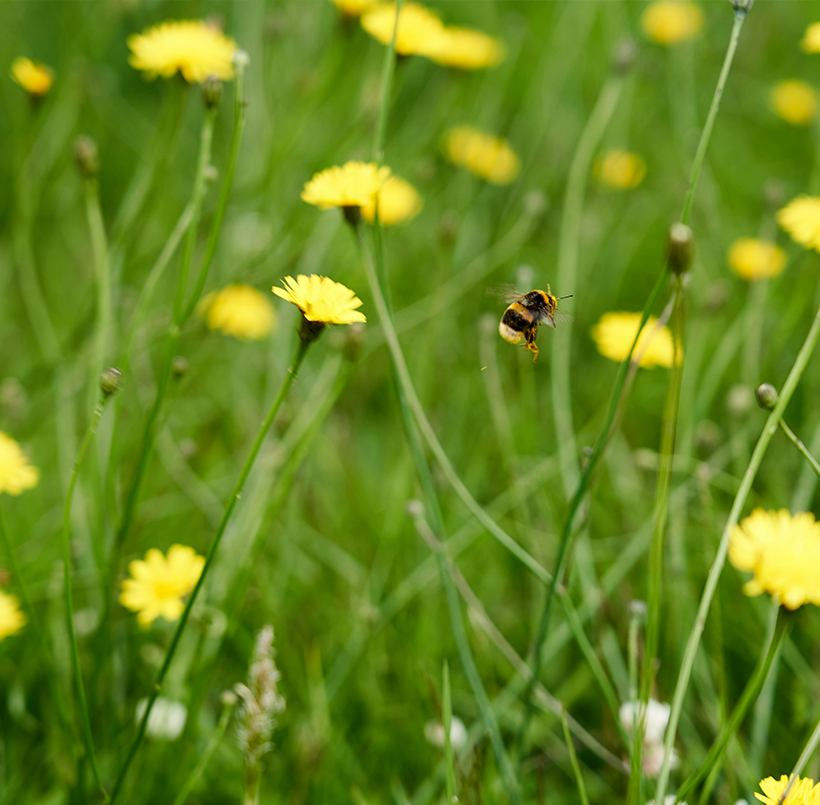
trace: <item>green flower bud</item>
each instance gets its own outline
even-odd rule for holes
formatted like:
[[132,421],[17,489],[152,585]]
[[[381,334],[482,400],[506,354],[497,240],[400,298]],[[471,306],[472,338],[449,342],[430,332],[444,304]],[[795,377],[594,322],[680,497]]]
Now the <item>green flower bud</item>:
[[106,399],[117,393],[122,385],[123,377],[121,372],[117,369],[113,367],[108,367],[102,373],[100,377],[100,390]]
[[221,80],[214,75],[210,75],[202,82],[201,89],[201,94],[203,102],[208,109],[215,109],[219,104],[221,100],[223,92],[223,84]]
[[97,176],[100,166],[98,148],[96,141],[91,137],[87,135],[79,135],[74,142],[74,159],[80,173],[84,178],[93,178]]
[[756,395],[759,406],[766,410],[773,410],[779,401],[779,396],[777,390],[770,383],[764,383],[756,388]]
[[681,275],[687,271],[692,261],[694,250],[693,232],[689,226],[679,222],[670,227],[667,240],[667,252],[670,269],[676,274]]

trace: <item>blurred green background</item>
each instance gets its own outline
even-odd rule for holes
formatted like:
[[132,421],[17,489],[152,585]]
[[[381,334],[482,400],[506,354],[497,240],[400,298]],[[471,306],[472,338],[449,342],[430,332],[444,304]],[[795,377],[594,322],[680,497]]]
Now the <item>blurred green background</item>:
[[[100,143],[102,212],[109,227],[177,82],[149,81],[128,66],[126,37],[160,21],[217,15],[251,60],[246,79],[248,120],[231,202],[207,290],[242,281],[265,291],[287,274],[324,273],[356,290],[369,321],[355,366],[345,356],[350,334],[331,331],[314,347],[251,478],[163,694],[189,705],[187,729],[176,742],[150,741],[138,759],[124,802],[171,802],[198,760],[220,714],[219,694],[245,678],[255,631],[271,622],[286,703],[265,770],[261,802],[443,802],[442,752],[425,739],[424,724],[440,718],[441,660],[451,660],[455,714],[473,729],[478,744],[459,758],[461,802],[507,801],[456,653],[435,563],[404,509],[419,494],[381,332],[352,239],[337,211],[321,212],[298,199],[303,183],[321,168],[371,156],[384,49],[327,2],[6,2],[0,9],[0,66],[23,54],[55,69],[54,89],[36,109],[4,70],[0,88],[0,429],[24,443],[43,480],[23,497],[2,499],[22,568],[55,651],[64,691],[71,690],[58,549],[62,504],[76,448],[89,416],[96,285],[81,187],[70,151],[76,134],[90,134]],[[552,288],[568,163],[610,67],[615,42],[634,36],[638,54],[601,145],[637,151],[647,162],[646,180],[634,191],[608,192],[589,179],[583,212],[571,358],[573,411],[579,447],[594,443],[618,366],[598,354],[588,332],[606,310],[641,310],[662,264],[666,227],[679,216],[691,162],[729,37],[733,13],[729,1],[702,2],[707,21],[699,38],[671,49],[651,44],[640,33],[641,2],[481,2],[430,2],[448,23],[474,26],[504,40],[509,56],[497,69],[464,74],[412,56],[397,65],[386,143],[386,163],[418,187],[426,205],[414,222],[385,231],[387,262],[401,338],[420,397],[445,449],[471,492],[544,566],[551,568],[565,510],[550,395],[549,331],[541,333],[539,362],[500,340],[495,331],[503,306],[485,291],[504,282]],[[799,193],[820,190],[817,127],[793,128],[773,114],[768,95],[776,81],[797,77],[816,85],[820,60],[797,47],[807,25],[820,19],[820,3],[757,1],[746,23],[694,206],[696,257],[688,287],[686,363],[667,556],[669,574],[656,699],[671,699],[682,651],[729,506],[764,420],[751,391],[762,380],[781,385],[815,312],[818,261],[775,230],[774,210]],[[204,554],[223,504],[293,352],[297,311],[277,301],[278,324],[269,341],[243,343],[190,322],[179,348],[191,369],[172,389],[127,557],[182,541]],[[112,534],[133,469],[173,296],[176,258],[155,295],[120,394],[102,424],[100,442],[113,439],[114,482],[101,500],[99,452],[85,467],[74,514],[75,592],[94,731],[104,778],[113,777],[133,732],[136,701],[147,693],[173,628],[162,620],[146,631],[121,607],[114,611],[114,662],[97,675],[93,647],[102,599],[94,549]],[[626,698],[628,604],[644,595],[660,419],[669,372],[640,370],[622,425],[611,445],[575,556],[569,590],[586,619],[586,631],[622,699]],[[33,634],[30,629],[0,642],[0,803],[72,802],[69,769]],[[713,801],[732,804],[766,775],[788,773],[819,713],[818,615],[802,611],[764,709],[749,718],[729,753]],[[680,724],[678,782],[699,762],[750,673],[761,643],[766,605],[741,593],[741,574],[726,568]],[[520,656],[526,656],[544,599],[544,587],[475,523],[441,476],[435,475],[449,535],[467,544],[456,560],[489,615]],[[115,312],[118,357],[139,290],[190,195],[203,110],[196,88],[190,88],[172,161],[124,244]],[[605,747],[622,757],[616,723],[559,614],[542,682]],[[442,159],[439,142],[447,127],[467,123],[506,136],[526,167],[510,188],[492,187]],[[558,719],[538,712],[521,778],[525,802],[578,801]],[[753,489],[750,506],[812,510],[817,481],[792,446],[776,436]],[[789,267],[762,292],[729,273],[725,253],[736,237],[775,236],[789,253]],[[241,760],[230,729],[188,802],[233,803],[241,793]],[[19,273],[31,258],[59,340],[59,361],[49,361],[23,302]],[[820,448],[820,368],[813,359],[786,417],[806,443]],[[469,638],[491,699],[514,677],[513,669],[467,609]],[[626,791],[626,776],[578,745],[592,801],[618,801]],[[232,86],[227,84],[214,141],[214,165],[223,169],[231,130]],[[523,710],[516,698],[497,707],[505,739],[513,736]],[[217,201],[214,189],[206,196],[203,233]]]

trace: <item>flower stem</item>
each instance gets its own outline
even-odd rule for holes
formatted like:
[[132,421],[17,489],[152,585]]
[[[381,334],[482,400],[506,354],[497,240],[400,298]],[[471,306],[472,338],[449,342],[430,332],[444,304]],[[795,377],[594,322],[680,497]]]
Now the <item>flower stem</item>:
[[788,786],[781,796],[781,802],[785,802],[793,785],[807,764],[820,742],[820,722],[819,720],[791,773]]
[[803,442],[781,418],[778,424],[781,430],[805,458],[817,476],[820,477],[820,465]]
[[452,703],[449,668],[448,660],[444,659],[443,664],[442,722],[444,729],[444,751],[446,771],[446,801],[449,805],[455,801],[456,794],[455,781],[454,755],[451,737],[452,713]]
[[120,792],[130,765],[143,740],[150,713],[161,691],[163,682],[172,662],[181,637],[190,616],[191,611],[212,565],[225,530],[238,503],[245,484],[268,432],[297,375],[309,347],[309,343],[300,339],[295,356],[274,402],[258,433],[228,501],[220,523],[210,545],[202,572],[190,595],[176,628],[162,664],[156,678],[144,713],[126,759],[121,768],[111,794],[112,805]]
[[575,750],[572,737],[570,733],[565,707],[561,707],[561,719],[564,737],[577,786],[581,805],[589,805],[589,801],[580,767]]

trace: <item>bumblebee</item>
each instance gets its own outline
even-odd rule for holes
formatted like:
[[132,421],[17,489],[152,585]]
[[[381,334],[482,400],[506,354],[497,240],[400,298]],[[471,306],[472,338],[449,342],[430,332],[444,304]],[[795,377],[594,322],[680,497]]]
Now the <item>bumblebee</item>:
[[550,291],[551,286],[547,285],[547,291],[535,290],[522,294],[514,289],[502,289],[502,297],[511,302],[502,316],[499,326],[499,332],[502,338],[511,344],[519,344],[523,338],[526,342],[525,348],[533,353],[533,362],[535,362],[539,352],[536,342],[538,327],[542,322],[548,322],[555,328],[557,323],[571,321],[572,316],[558,311],[557,302],[570,296],[556,298]]

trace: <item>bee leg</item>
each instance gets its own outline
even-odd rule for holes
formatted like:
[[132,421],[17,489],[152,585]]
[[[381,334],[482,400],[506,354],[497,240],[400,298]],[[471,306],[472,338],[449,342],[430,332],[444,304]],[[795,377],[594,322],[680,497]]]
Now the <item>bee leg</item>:
[[533,364],[537,359],[539,350],[536,344],[537,332],[537,328],[533,327],[525,333],[526,341],[526,349],[533,353]]

